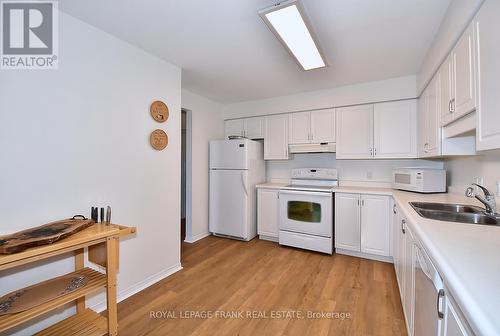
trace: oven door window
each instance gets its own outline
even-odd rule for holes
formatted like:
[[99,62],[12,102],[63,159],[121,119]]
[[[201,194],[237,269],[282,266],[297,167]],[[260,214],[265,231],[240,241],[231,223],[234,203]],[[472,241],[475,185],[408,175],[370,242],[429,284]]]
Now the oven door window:
[[321,204],[312,202],[298,201],[289,201],[287,205],[287,215],[288,219],[302,222],[317,223],[321,223]]

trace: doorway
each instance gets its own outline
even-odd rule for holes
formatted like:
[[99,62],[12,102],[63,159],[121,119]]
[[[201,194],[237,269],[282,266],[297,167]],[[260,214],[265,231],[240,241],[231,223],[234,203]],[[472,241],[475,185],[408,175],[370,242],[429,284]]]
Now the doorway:
[[187,236],[190,236],[191,230],[191,168],[192,150],[191,139],[192,135],[191,126],[192,122],[191,111],[186,109],[181,109],[181,211],[180,230],[181,252],[181,259],[184,244]]

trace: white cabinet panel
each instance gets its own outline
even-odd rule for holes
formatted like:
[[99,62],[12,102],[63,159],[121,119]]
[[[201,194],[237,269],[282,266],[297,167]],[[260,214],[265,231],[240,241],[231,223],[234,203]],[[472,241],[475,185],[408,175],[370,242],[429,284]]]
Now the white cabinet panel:
[[299,113],[293,113],[289,114],[289,144],[300,144],[309,143],[311,139],[310,124],[310,116],[311,116],[310,112],[301,112]]
[[272,116],[267,116],[265,119],[265,124],[264,129],[265,134],[264,139],[264,160],[288,160],[288,115],[274,115]]
[[390,256],[390,199],[388,196],[372,195],[361,195],[361,252],[385,256]]
[[500,148],[500,50],[499,36],[500,28],[500,1],[487,0],[482,6],[476,19],[476,32],[478,48],[478,103],[476,139],[478,150],[490,150]]
[[252,139],[263,139],[264,137],[264,117],[251,117],[253,118],[249,118],[245,119],[244,129],[244,133],[247,138]]
[[454,58],[451,54],[446,61],[442,65],[437,75],[439,77],[440,91],[440,103],[441,125],[443,126],[453,121],[454,117],[453,113],[455,92],[454,67]]
[[225,137],[227,140],[229,136],[244,136],[244,119],[235,119],[231,120],[226,120],[225,123]]
[[441,132],[442,130],[440,126],[441,122],[441,116],[440,109],[441,105],[440,94],[440,83],[439,76],[435,76],[424,91],[419,99],[419,157],[433,157],[441,155]]
[[404,289],[403,300],[404,306],[403,306],[409,335],[413,335],[414,307],[415,288],[414,273],[414,239],[412,234],[409,228],[404,223],[404,250],[405,248],[403,265]]
[[335,193],[335,198],[335,247],[337,248],[360,252],[360,247],[360,194]]
[[473,25],[470,25],[458,42],[453,52],[455,71],[455,99],[453,103],[455,118],[458,118],[476,109],[475,74],[475,66],[474,55],[475,51],[474,44],[475,40],[474,35],[474,29]]
[[328,109],[324,110],[312,111],[310,114],[311,142],[315,143],[330,142],[336,142],[335,131],[335,109]]
[[278,238],[279,230],[279,190],[269,189],[258,189],[258,234],[269,237]]
[[445,313],[444,320],[444,336],[473,336],[474,334],[470,328],[466,320],[464,319],[462,314],[452,298],[447,294]]
[[402,101],[374,104],[374,157],[379,159],[386,158],[417,158],[417,108],[415,99]]
[[373,105],[362,105],[358,106],[340,108],[336,109],[336,115],[337,159],[367,159],[372,158],[373,142]]

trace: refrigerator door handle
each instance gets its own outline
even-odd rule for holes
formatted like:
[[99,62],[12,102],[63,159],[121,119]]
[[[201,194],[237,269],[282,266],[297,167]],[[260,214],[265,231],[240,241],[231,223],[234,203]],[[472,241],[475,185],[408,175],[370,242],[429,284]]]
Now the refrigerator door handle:
[[246,195],[248,196],[248,189],[246,183],[246,173],[247,173],[246,171],[242,171],[241,174],[241,181]]

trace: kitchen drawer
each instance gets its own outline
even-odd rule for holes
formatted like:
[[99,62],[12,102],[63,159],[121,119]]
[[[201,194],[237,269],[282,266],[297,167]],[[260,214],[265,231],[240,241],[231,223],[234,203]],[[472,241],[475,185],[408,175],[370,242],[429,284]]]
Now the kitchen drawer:
[[286,231],[280,230],[279,235],[279,245],[285,245],[305,249],[311,250],[328,254],[332,254],[332,238],[328,238],[297,233]]

